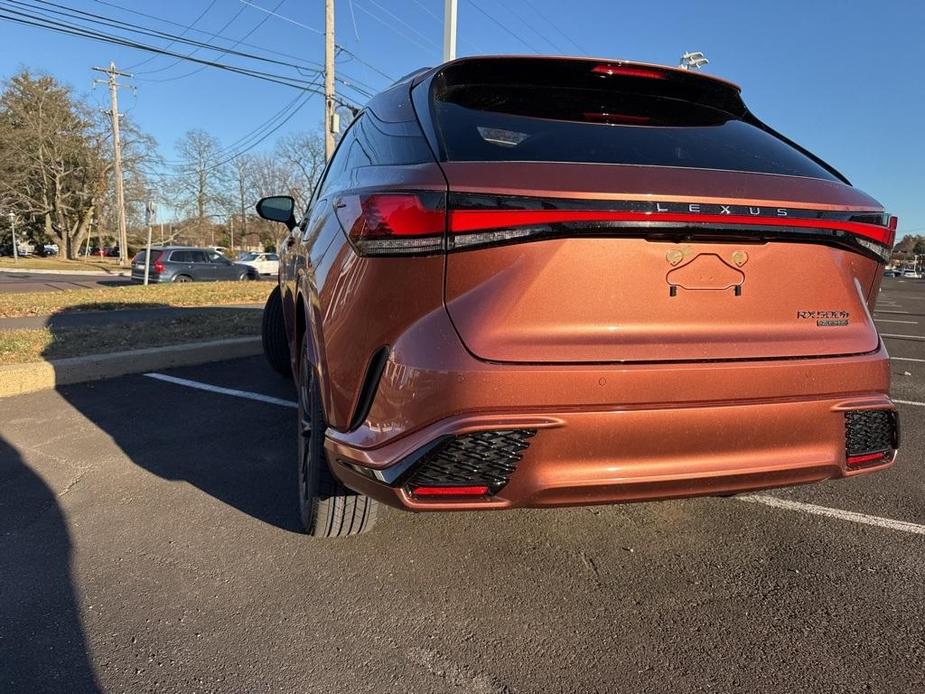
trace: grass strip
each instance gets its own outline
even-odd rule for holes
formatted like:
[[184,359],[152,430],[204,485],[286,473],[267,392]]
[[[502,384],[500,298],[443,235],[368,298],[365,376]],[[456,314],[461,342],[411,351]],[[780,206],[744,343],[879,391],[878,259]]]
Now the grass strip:
[[49,328],[0,331],[0,364],[22,363],[148,348],[233,337],[259,335],[262,312],[253,310],[242,309],[237,310],[224,310],[221,314],[180,317],[175,319],[79,328]]
[[147,286],[137,285],[70,290],[59,292],[0,293],[0,317],[6,318],[42,315],[52,315],[60,312],[83,311],[102,311],[160,307],[182,307],[212,305],[228,305],[264,302],[275,284],[270,282],[208,282],[152,285]]
[[47,258],[30,256],[22,257],[15,261],[12,257],[0,257],[0,269],[31,270],[40,269],[44,270],[97,271],[116,272],[122,269],[127,270],[131,268],[119,268],[118,259],[97,258],[91,259],[69,260],[65,258]]

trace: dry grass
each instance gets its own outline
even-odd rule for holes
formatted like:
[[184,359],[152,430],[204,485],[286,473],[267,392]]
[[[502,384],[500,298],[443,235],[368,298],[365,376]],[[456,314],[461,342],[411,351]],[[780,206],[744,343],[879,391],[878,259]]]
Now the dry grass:
[[242,309],[224,311],[220,314],[183,317],[170,320],[154,320],[140,323],[118,324],[81,328],[48,328],[25,330],[0,331],[0,364],[21,363],[138,349],[240,336],[255,336],[260,334],[261,311]]
[[72,260],[55,257],[46,258],[34,256],[20,258],[16,261],[11,257],[0,257],[0,268],[26,270],[35,269],[83,271],[96,271],[115,272],[121,269],[130,269],[128,268],[120,268],[116,258],[95,258]]
[[140,285],[75,290],[60,292],[10,293],[0,295],[0,318],[42,315],[50,315],[60,312],[87,311],[104,311],[151,307],[180,307],[261,303],[265,301],[275,284],[270,282],[203,282],[144,286]]

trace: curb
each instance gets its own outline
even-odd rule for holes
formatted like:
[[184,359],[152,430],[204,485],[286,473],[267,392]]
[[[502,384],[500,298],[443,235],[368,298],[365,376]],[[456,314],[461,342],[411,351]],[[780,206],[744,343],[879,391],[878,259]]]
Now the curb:
[[38,362],[0,366],[0,398],[14,396],[54,388],[58,386],[112,378],[123,375],[224,360],[256,355],[262,352],[261,337],[244,337],[86,356]]
[[27,268],[18,268],[4,267],[0,269],[0,273],[38,274],[59,275],[93,276],[102,277],[129,277],[131,273],[129,270],[122,269],[112,272],[104,270],[58,270]]

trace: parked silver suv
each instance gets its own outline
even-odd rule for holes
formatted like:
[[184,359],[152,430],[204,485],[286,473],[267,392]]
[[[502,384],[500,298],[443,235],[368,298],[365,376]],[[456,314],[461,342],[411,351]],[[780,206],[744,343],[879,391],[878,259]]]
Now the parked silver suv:
[[[210,249],[174,246],[152,247],[149,277],[150,282],[228,281],[258,279],[258,274],[256,269],[229,260],[216,251]],[[146,251],[142,250],[134,258],[132,264],[132,280],[143,281],[145,273]]]

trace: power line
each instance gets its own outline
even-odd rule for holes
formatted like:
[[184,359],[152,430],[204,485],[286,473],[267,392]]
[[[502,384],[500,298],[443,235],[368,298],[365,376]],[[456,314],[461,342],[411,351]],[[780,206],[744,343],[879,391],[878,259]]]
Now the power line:
[[528,48],[536,53],[543,53],[543,51],[532,45],[522,38],[494,16],[485,10],[473,0],[469,0],[469,4],[480,13],[515,39]]
[[588,52],[579,45],[567,34],[563,31],[561,29],[556,22],[552,20],[546,15],[530,0],[522,0],[535,14],[546,22],[556,32],[573,46],[582,54],[587,54]]
[[[243,41],[250,36],[265,24],[269,17],[263,17],[260,21],[243,36],[231,44],[231,48],[233,49],[242,44]],[[197,74],[205,69],[205,65],[184,74],[168,78],[152,79],[145,79],[145,81],[158,82],[166,82],[185,78]],[[240,13],[240,11],[233,19],[217,32],[221,34]],[[221,58],[229,53],[223,49],[215,58]],[[275,9],[277,9],[283,5],[286,0],[279,0]],[[140,73],[144,75],[150,73]],[[180,62],[176,61],[174,65]]]
[[[241,2],[271,15],[279,19],[322,35],[324,32],[308,25],[276,12],[271,11],[247,0],[238,0]],[[356,61],[374,71],[378,74],[394,82],[395,78],[382,71],[375,66],[363,60],[357,55],[340,44],[335,44],[336,48],[355,59]]]
[[537,29],[523,16],[517,12],[507,3],[497,2],[502,7],[521,24],[526,27],[560,54],[564,55],[568,52]]
[[[241,45],[249,48],[261,50],[266,53],[298,61],[302,61],[311,68],[320,70],[324,68],[321,63],[305,60],[298,56],[244,41],[247,35],[241,39],[235,40],[227,39],[216,32],[193,28],[194,32],[208,36],[214,39],[226,40],[232,42],[232,48]],[[122,11],[173,26],[185,28],[185,25],[160,16],[140,11],[106,0],[94,0],[94,2]],[[344,82],[345,86],[361,85],[367,92],[363,95],[370,96],[377,92],[378,88],[349,75],[344,74],[351,83]],[[224,52],[224,48],[217,46],[211,46],[215,51]],[[161,80],[146,80],[151,82],[160,81],[168,81],[168,79]],[[296,67],[304,75],[302,68]],[[256,9],[263,9],[256,6],[250,5]],[[267,18],[273,16],[268,13]],[[254,30],[260,27],[261,23]]]
[[[217,0],[212,0],[203,11],[185,28],[181,34],[181,36],[194,27],[212,8],[216,4]],[[150,56],[143,60],[128,67],[129,70],[135,69],[156,59],[157,56]],[[176,43],[172,40],[164,48],[168,48]]]
[[[71,35],[176,58],[181,58],[187,61],[286,86],[316,92],[320,91],[312,83],[298,78],[258,70],[185,55],[153,46],[125,37],[106,34],[92,29],[25,13],[6,7],[0,7],[0,18],[23,25],[36,27],[64,34]],[[355,109],[355,105],[339,99],[338,104]],[[285,64],[258,56],[248,56],[256,59],[274,63]],[[288,65],[297,69],[302,66]],[[12,0],[6,0],[7,5]]]
[[[116,29],[155,38],[172,39],[176,42],[200,48],[204,48],[244,58],[290,68],[300,68],[305,66],[251,53],[245,52],[175,35],[148,27],[139,27],[113,18],[84,11],[48,0],[32,0],[32,4],[19,0],[2,0],[4,4],[14,5],[40,13],[45,20],[57,24],[64,24],[47,16],[48,13],[63,16],[69,19],[92,24],[101,24]],[[148,46],[147,48],[196,62],[192,56],[168,51],[164,48],[160,48]],[[60,8],[60,10],[43,10],[35,6],[35,3]],[[10,8],[6,11],[36,19],[36,17]],[[90,31],[94,29],[77,25],[66,25],[72,28]],[[109,37],[123,40],[132,40],[122,36]],[[86,20],[83,16],[91,18]]]
[[[409,23],[385,7],[375,0],[366,0],[372,5],[384,12],[394,20],[425,41],[433,48],[440,49],[440,45],[425,34],[416,29]],[[414,40],[398,31],[395,27],[379,17],[373,14],[366,8],[359,4],[359,0],[357,0],[359,8],[384,25],[388,27],[404,38],[414,41]]]
[[[143,71],[136,73],[141,75],[158,73],[168,70],[183,61],[177,59],[167,65],[151,70]],[[221,36],[227,28],[233,24],[246,8],[241,7],[218,31],[218,35]],[[200,48],[195,48],[186,56],[189,57],[196,54],[200,51]],[[225,52],[215,57],[222,57],[228,54]]]
[[434,13],[423,3],[419,0],[412,0],[416,5],[422,9],[425,13],[431,17],[440,24],[443,25],[443,20]]

